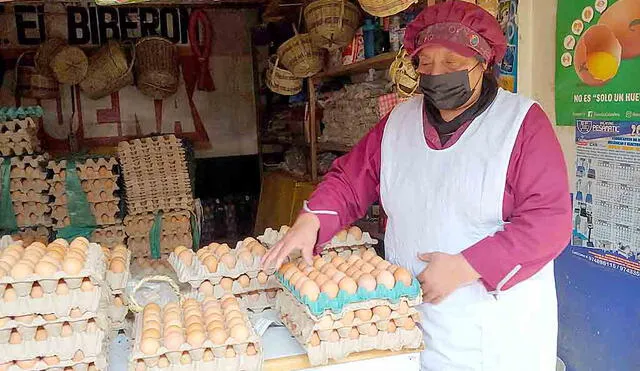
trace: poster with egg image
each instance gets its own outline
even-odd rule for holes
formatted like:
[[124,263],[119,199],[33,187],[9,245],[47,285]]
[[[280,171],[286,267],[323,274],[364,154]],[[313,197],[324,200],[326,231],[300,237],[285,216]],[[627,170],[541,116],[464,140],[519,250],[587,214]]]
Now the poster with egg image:
[[589,120],[613,122],[640,122],[640,86],[637,75],[640,70],[640,0],[558,0],[556,46],[556,108],[558,125],[575,126],[577,120]]

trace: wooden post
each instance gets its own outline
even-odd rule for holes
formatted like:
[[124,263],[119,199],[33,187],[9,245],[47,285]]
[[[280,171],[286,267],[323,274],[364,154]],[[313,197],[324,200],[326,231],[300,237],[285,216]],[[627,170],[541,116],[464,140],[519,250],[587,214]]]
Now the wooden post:
[[309,108],[310,110],[308,128],[309,137],[310,141],[309,146],[311,169],[310,168],[312,182],[316,182],[318,178],[318,168],[317,145],[316,122],[316,98],[315,81],[312,77],[308,79],[309,99]]

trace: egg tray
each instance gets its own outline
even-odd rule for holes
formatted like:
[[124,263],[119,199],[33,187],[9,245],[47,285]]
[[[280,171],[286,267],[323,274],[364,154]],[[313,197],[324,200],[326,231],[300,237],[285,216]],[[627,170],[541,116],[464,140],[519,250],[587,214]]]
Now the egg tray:
[[392,311],[388,317],[382,319],[376,312],[370,320],[364,321],[360,320],[357,316],[348,324],[342,322],[344,311],[340,316],[336,316],[332,313],[328,313],[321,317],[311,316],[303,305],[297,301],[295,297],[285,290],[278,294],[275,308],[284,318],[285,314],[291,322],[292,326],[287,326],[292,330],[292,334],[297,335],[303,340],[302,343],[308,342],[315,330],[321,336],[321,340],[324,340],[332,330],[337,330],[371,324],[376,324],[380,330],[386,330],[386,324],[391,320],[411,317],[416,323],[420,323],[420,315],[415,307],[409,306],[407,312],[402,314],[398,312],[399,303],[395,304],[387,302],[375,305],[371,303],[361,303],[358,307],[352,310],[367,309],[371,309],[379,305],[384,305],[390,307]]
[[22,129],[32,128],[37,130],[38,126],[32,117],[27,116],[23,118],[15,118],[10,120],[4,121],[0,121],[0,132],[4,133],[7,132],[16,132]]
[[[257,276],[259,272],[251,271],[246,274],[250,279],[248,287],[242,287],[236,278],[233,282],[231,291],[227,291],[221,286],[219,281],[216,283],[210,281],[213,286],[213,294],[212,296],[218,299],[223,297],[226,294],[233,293],[231,294],[238,295],[253,292],[279,288],[280,284],[274,275],[268,275],[267,281],[263,284],[258,281]],[[200,287],[206,280],[204,281],[189,281],[189,284],[200,292]]]
[[32,314],[54,314],[59,317],[68,316],[72,309],[77,307],[83,312],[96,312],[100,306],[101,288],[96,285],[96,289],[90,292],[82,292],[79,288],[70,290],[68,295],[58,295],[54,293],[47,293],[41,298],[32,298],[29,296],[20,296],[14,301],[7,302],[4,299],[0,300],[0,317],[5,316],[20,316]]
[[130,250],[127,250],[127,254],[125,258],[125,268],[123,272],[117,273],[110,270],[106,268],[105,277],[106,282],[113,295],[114,294],[119,294],[123,293],[127,285],[130,275],[131,255],[132,255]]
[[235,295],[238,300],[241,309],[246,310],[250,314],[260,313],[268,309],[276,309],[277,293],[282,289],[270,289],[256,292],[257,293],[248,293]]
[[29,215],[25,215],[17,212],[16,217],[17,227],[22,228],[40,226],[50,227],[53,226],[53,222],[49,214],[39,215],[33,213]]
[[263,357],[262,352],[252,356],[244,355],[228,358],[216,356],[210,361],[205,361],[201,355],[196,362],[192,356],[192,362],[185,364],[181,364],[179,355],[172,358],[167,357],[169,361],[169,367],[158,367],[157,361],[144,361],[145,367],[138,368],[134,360],[129,366],[129,371],[208,371],[212,370],[221,371],[262,371]]
[[339,314],[345,310],[350,310],[363,302],[374,302],[377,300],[381,303],[373,305],[387,305],[386,301],[396,305],[400,300],[405,299],[409,302],[410,306],[414,306],[419,304],[422,297],[422,292],[419,283],[414,277],[409,287],[400,282],[396,282],[393,288],[389,289],[379,283],[374,291],[367,291],[359,286],[355,294],[349,295],[344,290],[340,289],[336,297],[331,300],[326,294],[321,292],[316,301],[309,300],[306,296],[302,297],[297,289],[278,272],[274,273],[284,288],[293,294],[296,299],[305,305],[307,311],[312,315],[316,317],[323,314],[327,310],[335,314]]
[[48,160],[48,154],[44,154],[42,155],[29,156],[17,157],[13,157],[10,159],[11,165],[11,174],[15,173],[19,177],[29,177],[24,173],[28,167],[39,172],[42,172],[46,175],[45,166]]
[[[94,192],[104,192],[111,194],[119,190],[117,183],[117,176],[116,179],[112,178],[100,179],[95,179],[81,180],[81,187],[85,193]],[[66,184],[65,180],[48,179],[47,182],[50,186],[49,193],[57,197],[65,196],[66,192]]]
[[44,214],[50,212],[50,206],[46,203],[41,203],[33,201],[27,202],[17,202],[13,201],[13,210],[15,214]]
[[156,211],[157,210],[169,211],[178,209],[183,210],[193,210],[193,198],[190,193],[189,194],[169,195],[161,197],[147,198],[140,200],[133,200],[128,197],[126,199],[127,209],[130,214],[143,214]]
[[[180,235],[162,235],[160,241],[160,252],[161,256],[168,257],[176,246],[192,246],[192,237],[190,232]],[[148,237],[129,237],[127,241],[128,248],[130,249],[134,257],[150,257],[151,255],[149,239]]]
[[284,233],[280,232],[282,231],[277,231],[271,228],[267,228],[263,233],[263,234],[257,237],[257,240],[265,246],[267,247],[271,247],[273,246],[280,240],[284,237]]
[[37,341],[33,340],[23,341],[19,344],[3,344],[0,348],[0,363],[9,362],[15,360],[27,360],[39,357],[54,356],[58,356],[60,359],[71,360],[76,352],[80,350],[84,353],[85,357],[96,357],[102,353],[105,334],[103,330],[96,328],[96,331],[91,333],[80,330],[80,324],[76,322],[78,330],[74,330],[71,336],[66,337],[56,336],[49,336],[45,341]]
[[94,243],[89,243],[85,263],[81,271],[75,275],[71,275],[61,270],[57,272],[51,277],[44,277],[35,273],[22,279],[15,279],[9,275],[0,277],[0,296],[3,295],[7,285],[11,284],[19,297],[28,296],[34,282],[38,282],[42,287],[45,293],[51,293],[55,291],[57,284],[60,279],[64,279],[70,289],[75,289],[80,287],[83,278],[90,278],[94,284],[98,284],[104,280],[106,267],[104,261],[104,255],[100,246]]
[[47,227],[43,226],[34,226],[32,227],[28,227],[22,228],[17,232],[12,235],[14,240],[19,240],[23,242],[23,246],[27,246],[34,241],[40,241],[46,243],[49,239],[50,231]]
[[[38,361],[32,368],[22,368],[14,364],[8,367],[5,371],[82,371],[89,371],[89,366],[92,365],[98,370],[107,370],[107,363],[106,358],[103,354],[96,357],[86,357],[78,363],[72,360],[61,360],[58,364],[51,366],[47,365],[44,361]],[[0,365],[0,369],[2,369],[2,365]]]
[[9,145],[13,143],[27,142],[33,145],[39,145],[39,142],[37,138],[37,133],[35,129],[29,128],[19,129],[17,131],[11,132],[0,133],[0,144]]
[[[114,168],[117,168],[118,162],[115,157],[102,157],[98,158],[90,158],[80,161],[76,161],[75,166],[79,173],[78,175],[81,180],[96,179],[103,179],[107,178],[116,179],[118,175],[114,172]],[[62,171],[67,169],[67,160],[61,160],[59,161],[50,161],[47,166],[53,173],[53,179],[56,179],[56,174],[59,181],[65,178],[60,176]],[[99,174],[99,169],[102,167],[106,168],[108,174],[103,172],[104,176]]]
[[[94,189],[95,190],[85,191],[85,193],[87,200],[90,204],[104,203],[108,202],[110,203],[119,204],[120,200],[120,197],[117,190],[112,191],[108,190]],[[66,194],[57,194],[50,193],[50,195],[54,197],[53,205],[66,206],[68,202]]]
[[123,225],[119,224],[114,225],[106,226],[95,229],[90,239],[92,241],[99,244],[104,247],[112,248],[119,244],[125,244],[126,238],[125,230]]
[[243,318],[245,325],[249,332],[248,338],[243,341],[237,341],[229,337],[224,344],[215,345],[208,337],[200,347],[194,347],[185,342],[181,345],[179,349],[174,351],[168,349],[162,344],[155,354],[145,354],[140,349],[140,344],[141,338],[137,335],[142,333],[142,312],[135,315],[134,334],[135,341],[130,354],[130,359],[138,360],[139,359],[152,362],[162,355],[166,355],[172,363],[178,364],[180,356],[183,352],[188,352],[192,360],[199,361],[202,357],[205,349],[211,349],[215,357],[223,357],[227,346],[232,346],[237,354],[245,354],[248,344],[254,344],[259,355],[262,355],[261,340],[253,328],[245,313],[243,313]]
[[[191,226],[191,213],[187,210],[181,210],[177,211],[171,211],[163,213],[161,226],[162,228],[162,234],[174,234],[186,230],[190,230]],[[155,218],[154,214],[150,213],[139,215],[127,215],[124,220],[125,230],[128,236],[148,236],[154,222]]]
[[40,151],[39,145],[34,145],[31,143],[22,141],[24,142],[14,143],[10,145],[0,145],[0,156],[17,156],[28,155],[33,154]]
[[126,160],[122,161],[123,171],[127,186],[143,186],[154,181],[161,181],[163,175],[167,175],[172,181],[181,184],[189,179],[189,174],[185,156],[172,154],[160,154],[153,156],[146,156],[137,159],[133,164]]
[[[114,215],[119,213],[118,201],[106,201],[108,202],[90,203],[89,202],[89,206],[92,213],[97,216],[106,215],[110,217],[116,217]],[[67,206],[54,205],[52,208],[52,217],[56,219],[61,219],[65,216],[67,216]]]
[[[103,215],[101,216],[95,216],[96,220],[96,226],[100,226],[100,227],[120,224],[122,220],[115,216],[107,215]],[[45,225],[51,226],[55,229],[62,229],[71,225],[71,221],[69,217],[65,216],[64,218],[60,219],[51,219],[50,223]]]
[[[16,191],[11,191],[11,199],[14,204],[37,203],[44,204],[48,206],[50,202],[50,198],[47,194],[43,193],[28,192]],[[15,206],[14,209],[15,212]]]
[[161,147],[166,146],[182,146],[182,141],[174,135],[170,134],[165,135],[161,135],[142,138],[138,138],[127,141],[123,141],[118,143],[118,151],[123,151],[134,150],[142,147],[157,146]]
[[33,191],[37,193],[49,192],[49,183],[45,180],[40,179],[18,178],[10,179],[10,191],[18,191],[22,192]]
[[95,312],[84,312],[81,316],[77,317],[66,316],[58,317],[54,320],[45,320],[42,315],[32,315],[34,316],[33,320],[26,322],[19,321],[14,318],[8,318],[0,327],[0,344],[4,344],[8,342],[10,336],[11,330],[16,329],[21,335],[23,339],[33,339],[35,332],[38,327],[44,327],[47,332],[56,334],[60,334],[60,328],[64,322],[69,322],[69,324],[80,323],[81,321],[84,325],[77,324],[74,326],[78,327],[85,328],[88,323],[88,320],[95,319],[97,324],[102,328],[104,328],[105,320]]

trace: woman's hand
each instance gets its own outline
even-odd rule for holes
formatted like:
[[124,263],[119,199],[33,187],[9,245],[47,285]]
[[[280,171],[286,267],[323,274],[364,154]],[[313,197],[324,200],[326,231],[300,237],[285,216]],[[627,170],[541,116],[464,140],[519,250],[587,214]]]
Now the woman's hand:
[[304,213],[299,216],[294,224],[285,235],[283,239],[276,243],[262,258],[262,267],[269,267],[272,265],[277,269],[280,267],[286,257],[293,251],[297,249],[301,250],[302,256],[308,264],[312,264],[312,260],[313,250],[317,240],[317,236],[320,226],[319,218],[315,215],[310,213]]
[[461,254],[454,255],[438,252],[431,253],[419,254],[418,258],[423,261],[428,263],[426,267],[417,277],[421,285],[424,303],[438,304],[459,287],[470,283],[480,278],[480,276]]

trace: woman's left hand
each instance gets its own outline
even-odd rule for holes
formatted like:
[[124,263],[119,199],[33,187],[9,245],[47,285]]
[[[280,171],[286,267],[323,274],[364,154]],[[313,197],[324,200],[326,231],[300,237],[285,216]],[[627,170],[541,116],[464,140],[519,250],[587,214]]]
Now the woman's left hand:
[[417,277],[421,285],[423,292],[423,303],[438,304],[459,287],[472,282],[480,278],[480,276],[461,254],[452,255],[440,252],[419,254],[418,258],[423,261],[428,263],[426,267]]

